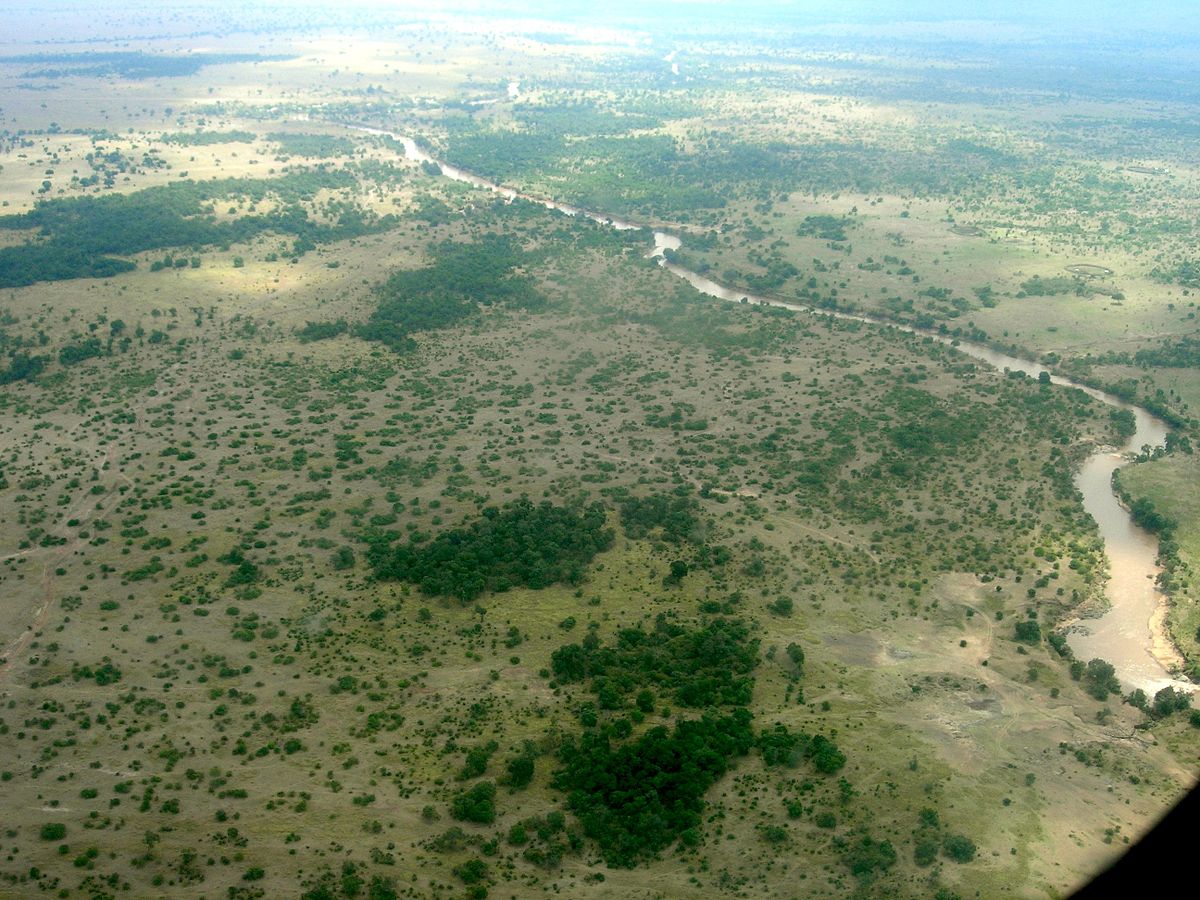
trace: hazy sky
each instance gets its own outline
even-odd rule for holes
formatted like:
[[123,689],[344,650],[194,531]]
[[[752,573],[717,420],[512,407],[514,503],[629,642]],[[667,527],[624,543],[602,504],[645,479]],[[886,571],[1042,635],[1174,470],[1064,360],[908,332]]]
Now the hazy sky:
[[2,7],[12,13],[42,9],[147,10],[213,8],[250,8],[260,10],[306,7],[331,10],[351,8],[416,11],[436,11],[454,8],[498,12],[588,15],[601,19],[611,16],[614,6],[653,15],[655,11],[690,9],[694,14],[704,10],[742,14],[748,11],[791,19],[812,17],[839,20],[985,18],[1018,23],[1147,23],[1177,26],[1200,19],[1200,3],[1195,0],[997,0],[656,0],[652,3],[623,0],[453,0],[432,3],[427,0],[281,0],[4,0]]
[[31,20],[62,18],[67,10],[77,14],[80,26],[90,14],[107,23],[128,22],[132,34],[151,21],[169,21],[185,33],[189,22],[212,18],[213,10],[225,11],[224,24],[239,23],[239,15],[260,25],[265,20],[287,28],[311,18],[325,24],[364,13],[383,17],[410,16],[458,11],[497,15],[593,20],[604,25],[639,23],[645,27],[732,19],[740,23],[775,19],[799,29],[839,23],[862,27],[961,20],[1005,23],[1011,35],[1027,32],[1076,38],[1136,38],[1149,35],[1187,42],[1200,38],[1200,0],[923,0],[638,0],[433,0],[203,0],[0,0],[0,43],[13,36],[18,21],[23,32]]

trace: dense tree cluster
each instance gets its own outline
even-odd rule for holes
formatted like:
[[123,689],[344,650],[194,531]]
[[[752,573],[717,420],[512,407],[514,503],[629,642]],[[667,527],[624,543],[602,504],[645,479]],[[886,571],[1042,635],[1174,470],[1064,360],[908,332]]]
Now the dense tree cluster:
[[542,306],[546,300],[536,288],[533,280],[519,269],[531,261],[531,256],[509,237],[489,235],[471,244],[446,242],[435,248],[433,264],[424,268],[396,272],[376,291],[379,302],[366,323],[358,328],[357,334],[364,339],[381,342],[395,350],[407,350],[413,346],[411,334],[448,327],[474,314],[480,304],[532,309]]
[[645,857],[661,851],[677,839],[696,841],[706,790],[727,771],[731,758],[748,753],[753,744],[750,712],[745,709],[735,709],[731,715],[680,721],[673,729],[657,726],[632,742],[614,749],[606,733],[585,733],[578,742],[569,737],[559,753],[564,767],[555,777],[555,787],[567,793],[567,805],[578,816],[586,834],[596,841],[606,861],[612,866],[631,867]]
[[485,781],[479,783],[455,796],[451,805],[451,814],[456,820],[485,824],[489,824],[494,821],[496,814],[495,806],[496,786],[493,782]]
[[305,326],[297,331],[297,337],[302,343],[306,343],[333,338],[349,331],[349,325],[343,318],[332,322],[306,322]]
[[864,881],[870,881],[878,874],[885,872],[896,864],[897,856],[894,846],[887,840],[878,840],[867,834],[856,840],[850,841],[835,837],[834,846],[841,851],[843,861],[854,875]]
[[899,387],[888,395],[889,404],[901,420],[888,432],[892,442],[911,459],[926,459],[937,453],[952,454],[959,448],[974,442],[989,424],[987,412],[980,408],[955,412],[948,409],[938,398],[926,391],[908,387]]
[[14,352],[10,355],[8,368],[0,373],[0,386],[24,380],[33,381],[45,368],[47,357],[38,355],[31,355],[26,352]]
[[[732,760],[757,746],[768,766],[795,766],[807,760],[818,773],[829,775],[841,769],[847,759],[828,737],[790,731],[782,724],[755,736],[750,709],[754,670],[758,663],[757,644],[742,621],[719,618],[685,628],[660,615],[649,633],[639,627],[619,630],[612,645],[605,646],[591,633],[579,644],[568,644],[552,654],[553,675],[560,684],[585,683],[597,696],[597,703],[585,702],[579,710],[584,733],[566,740],[558,755],[564,767],[555,774],[554,787],[567,792],[567,807],[577,814],[587,836],[594,838],[609,865],[629,867],[679,841],[690,847],[699,842],[704,793],[728,768]],[[633,738],[633,725],[656,711],[655,695],[669,691],[679,706],[706,709],[700,718],[679,720],[673,729],[658,725]],[[799,673],[804,655],[797,647],[788,653]],[[612,717],[601,723],[599,710],[612,711]]]
[[1073,679],[1083,682],[1086,689],[1095,699],[1103,701],[1111,694],[1120,695],[1120,684],[1115,674],[1115,669],[1111,663],[1099,658],[1094,658],[1086,664],[1079,660],[1072,660],[1070,667],[1070,673]]
[[1159,511],[1153,501],[1147,497],[1140,497],[1130,503],[1130,511],[1133,519],[1139,526],[1157,534],[1162,538],[1170,538],[1177,526],[1175,521],[1169,516]]
[[316,158],[327,158],[344,156],[352,154],[356,144],[348,138],[331,135],[281,132],[267,134],[267,139],[279,145],[284,154]]
[[974,842],[966,836],[958,834],[950,834],[944,838],[942,847],[945,855],[954,861],[960,863],[969,863],[976,857],[977,848]]
[[1156,266],[1150,274],[1158,280],[1167,283],[1176,283],[1191,288],[1200,288],[1200,259],[1188,259],[1181,262],[1172,267],[1165,269]]
[[58,356],[60,364],[67,366],[76,364],[102,355],[103,349],[99,338],[91,337],[73,344],[64,345],[59,351]]
[[[361,871],[364,864],[345,859],[336,873],[327,866],[319,871],[315,877],[305,882],[306,891],[300,895],[303,900],[333,900],[365,896],[373,900],[395,900],[398,896],[394,879],[377,874],[367,878]],[[231,889],[230,896],[257,896],[240,894]]]
[[285,57],[240,53],[210,53],[160,54],[137,51],[31,54],[3,57],[0,62],[9,64],[24,63],[38,67],[22,73],[22,77],[48,79],[117,76],[133,80],[194,75],[206,66],[260,61],[279,60]]
[[[297,237],[297,253],[320,242],[356,236],[389,227],[395,220],[389,216],[369,221],[352,208],[343,209],[336,225],[324,225],[310,218],[302,203],[323,189],[345,189],[358,183],[353,172],[319,169],[270,179],[228,179],[200,182],[179,182],[125,194],[113,194],[44,200],[27,213],[0,217],[0,229],[39,229],[39,239],[0,249],[0,287],[19,287],[37,282],[86,277],[108,277],[135,268],[134,263],[118,257],[169,247],[224,245],[247,240],[266,230]],[[269,213],[243,215],[231,221],[217,221],[210,206],[216,201],[242,197],[256,203],[272,194],[280,205]]]
[[537,505],[524,498],[500,508],[488,507],[480,519],[464,527],[444,531],[429,541],[415,539],[398,546],[391,546],[390,535],[375,536],[367,555],[378,578],[414,582],[425,594],[453,596],[466,603],[487,591],[501,592],[520,585],[537,589],[559,582],[579,583],[585,567],[595,555],[611,546],[614,533],[606,527],[604,506],[596,504],[580,509],[556,506],[547,501]]
[[1140,350],[1134,354],[1134,361],[1140,365],[1176,368],[1200,368],[1200,337],[1184,336],[1177,339],[1165,339],[1158,347]]
[[752,673],[758,662],[757,646],[744,622],[719,617],[696,629],[684,628],[660,616],[649,633],[640,627],[621,629],[613,646],[603,646],[594,634],[587,635],[581,643],[566,645],[552,653],[552,671],[559,683],[590,681],[603,709],[621,709],[638,690],[670,691],[676,703],[692,708],[749,704],[753,687]]
[[204,146],[225,143],[252,143],[255,139],[255,135],[250,132],[238,130],[228,131],[204,131],[163,133],[159,139],[164,143],[182,146]]
[[1045,278],[1036,275],[1021,283],[1021,290],[1017,296],[1033,296],[1038,297],[1071,294],[1079,296],[1090,296],[1091,292],[1082,279],[1065,276],[1056,276]]
[[[618,117],[599,109],[586,110],[548,105],[522,108],[516,126],[495,127],[483,118],[459,114],[444,118],[446,157],[456,165],[498,181],[552,177],[570,192],[567,199],[586,208],[618,213],[682,217],[695,211],[723,209],[732,197],[763,197],[773,192],[849,190],[960,191],[991,181],[988,176],[1035,168],[1035,164],[999,150],[969,141],[951,141],[939,147],[904,148],[855,142],[795,143],[751,140],[726,130],[711,129],[699,150],[684,147],[671,134],[645,132],[664,110],[639,108],[639,101],[625,98]],[[829,216],[829,225],[816,233],[842,239],[836,216]]]
[[702,541],[702,523],[698,515],[698,503],[686,488],[673,494],[656,494],[644,497],[628,494],[619,498],[618,505],[622,526],[629,538],[638,539],[646,537],[657,530],[663,540],[676,544],[687,542],[698,543]]
[[825,214],[807,215],[798,227],[797,232],[799,236],[814,236],[826,241],[842,242],[847,240],[847,228],[852,227],[855,222],[849,217]]
[[823,774],[833,774],[844,766],[846,758],[833,741],[822,735],[811,736],[804,732],[792,732],[784,725],[777,723],[771,730],[760,732],[756,741],[766,765],[795,767],[803,760],[810,760],[816,769]]
[[1039,644],[1041,640],[1041,629],[1037,622],[1030,620],[1022,620],[1015,623],[1014,632],[1015,640],[1026,644],[1035,645]]
[[523,847],[522,856],[526,861],[547,869],[557,868],[561,864],[563,856],[568,852],[577,853],[583,848],[583,836],[577,828],[567,828],[565,814],[556,810],[543,815],[531,816],[511,826],[507,836],[508,843],[514,846]]
[[1174,712],[1190,708],[1192,696],[1187,690],[1177,690],[1171,686],[1167,686],[1157,691],[1154,697],[1152,709],[1155,716],[1161,718],[1169,716]]

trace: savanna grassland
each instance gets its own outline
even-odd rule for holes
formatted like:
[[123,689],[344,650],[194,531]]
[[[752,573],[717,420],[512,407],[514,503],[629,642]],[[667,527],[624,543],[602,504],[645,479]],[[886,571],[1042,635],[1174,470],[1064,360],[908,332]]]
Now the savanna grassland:
[[1121,443],[1128,421],[1085,393],[990,369],[923,333],[704,297],[648,258],[653,239],[451,181],[361,124],[412,136],[439,158],[539,196],[670,228],[684,238],[673,258],[738,289],[881,317],[1022,351],[1154,408],[1175,426],[1167,449],[1122,471],[1119,485],[1138,520],[1161,535],[1172,634],[1189,667],[1197,660],[1195,441],[1194,150],[1179,134],[1189,99],[1058,90],[1052,59],[1037,86],[1003,85],[977,68],[914,76],[909,53],[842,55],[828,37],[775,37],[750,25],[733,41],[700,24],[670,34],[545,20],[422,19],[373,11],[299,28],[250,12],[241,23],[193,12],[102,20],[111,42],[61,27],[63,47],[11,40],[0,59],[0,750],[0,896],[374,897],[1058,896],[1102,869],[1194,783],[1199,732],[1184,695],[1126,696],[1104,661],[1075,660],[1058,627],[1105,592],[1104,546],[1071,477],[1095,446]]

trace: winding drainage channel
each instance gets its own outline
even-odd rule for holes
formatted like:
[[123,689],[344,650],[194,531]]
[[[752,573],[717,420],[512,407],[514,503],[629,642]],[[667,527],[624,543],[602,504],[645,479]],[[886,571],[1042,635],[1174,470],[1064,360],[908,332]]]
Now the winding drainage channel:
[[[944,343],[1001,371],[1022,371],[1035,378],[1046,372],[1053,384],[1077,389],[1110,406],[1133,412],[1136,430],[1127,443],[1119,449],[1099,448],[1082,463],[1073,480],[1082,494],[1084,507],[1098,524],[1110,566],[1110,578],[1105,590],[1112,607],[1099,618],[1076,621],[1068,629],[1068,642],[1079,659],[1100,657],[1112,663],[1123,685],[1143,688],[1149,695],[1167,685],[1190,691],[1196,690],[1193,684],[1172,678],[1166,665],[1177,655],[1164,631],[1165,599],[1156,587],[1158,546],[1154,536],[1137,526],[1112,491],[1112,475],[1137,451],[1164,446],[1168,426],[1147,411],[1104,392],[1054,374],[1035,361],[1008,355],[981,344],[959,340],[870,316],[822,309],[734,290],[667,260],[665,252],[681,248],[680,237],[655,229],[653,250],[649,253],[663,267],[702,293],[725,301],[755,303],[890,328]],[[496,193],[505,199],[530,201],[571,216],[580,215],[619,230],[641,230],[647,226],[530,195],[492,182],[429,156],[413,139],[385,130],[356,125],[344,125],[352,130],[390,138],[403,145],[407,159],[436,164],[445,177]]]

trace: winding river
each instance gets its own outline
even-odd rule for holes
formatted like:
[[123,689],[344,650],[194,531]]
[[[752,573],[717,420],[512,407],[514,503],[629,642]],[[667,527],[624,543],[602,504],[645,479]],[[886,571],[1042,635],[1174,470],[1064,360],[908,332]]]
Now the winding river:
[[[730,302],[749,302],[867,323],[929,338],[944,343],[1000,371],[1023,371],[1034,379],[1046,371],[1053,384],[1078,389],[1106,404],[1133,412],[1137,430],[1122,448],[1099,448],[1083,462],[1074,478],[1086,509],[1097,522],[1109,562],[1110,576],[1105,592],[1112,605],[1101,617],[1077,620],[1068,626],[1068,641],[1077,657],[1084,660],[1100,657],[1111,662],[1125,687],[1139,687],[1151,694],[1167,685],[1193,692],[1195,685],[1172,678],[1167,666],[1177,662],[1177,654],[1165,632],[1166,597],[1156,588],[1158,544],[1153,535],[1138,527],[1112,491],[1112,474],[1141,449],[1163,447],[1168,430],[1166,424],[1146,411],[1109,394],[1056,375],[1035,361],[1008,355],[981,344],[963,341],[869,316],[821,309],[773,298],[762,297],[729,288],[667,260],[666,251],[681,248],[680,237],[656,230],[651,254],[667,270],[691,284],[700,293]],[[445,177],[496,193],[509,200],[526,200],[572,216],[580,215],[620,230],[637,230],[646,226],[532,196],[490,181],[430,157],[413,139],[384,130],[356,125],[346,125],[353,130],[391,138],[403,145],[408,160],[437,164]]]

